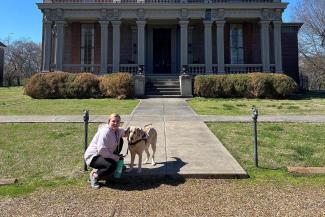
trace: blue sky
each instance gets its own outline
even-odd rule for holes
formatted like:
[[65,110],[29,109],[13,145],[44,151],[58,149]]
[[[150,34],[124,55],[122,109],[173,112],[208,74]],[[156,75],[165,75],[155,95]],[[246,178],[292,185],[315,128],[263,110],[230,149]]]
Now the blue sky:
[[[2,0],[1,4],[0,21],[1,19],[0,28],[0,39],[4,44],[8,44],[8,38],[11,43],[14,39],[15,40],[24,38],[25,39],[31,40],[37,43],[41,42],[42,20],[42,16],[36,5],[37,2],[42,2],[42,0]],[[283,0],[281,1],[290,3],[284,14],[284,21],[289,22],[292,11],[293,6],[299,1],[297,0]]]

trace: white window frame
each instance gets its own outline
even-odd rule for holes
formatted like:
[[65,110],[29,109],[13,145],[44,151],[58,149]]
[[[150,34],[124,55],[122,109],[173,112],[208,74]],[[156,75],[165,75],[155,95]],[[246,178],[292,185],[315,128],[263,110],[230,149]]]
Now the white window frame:
[[231,64],[244,64],[244,54],[243,35],[243,25],[241,24],[230,24],[230,60]]
[[[95,49],[94,48],[95,44],[94,39],[95,39],[94,34],[95,36],[95,31],[94,24],[82,24],[81,27],[81,64],[83,65],[87,64],[87,65],[91,64],[92,66],[94,63],[94,53]],[[90,30],[91,32],[91,60],[89,64],[89,61],[85,61],[85,55],[86,37],[86,32]],[[91,71],[92,69],[88,67],[83,67],[83,70],[87,71]]]

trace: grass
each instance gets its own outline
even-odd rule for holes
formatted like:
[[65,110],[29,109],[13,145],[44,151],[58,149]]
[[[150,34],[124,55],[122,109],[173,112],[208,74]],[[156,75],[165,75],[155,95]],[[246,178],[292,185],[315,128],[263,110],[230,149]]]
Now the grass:
[[[83,125],[75,123],[61,124],[63,123],[38,124],[0,124],[0,178],[17,178],[19,183],[6,186],[0,186],[0,197],[14,197],[28,194],[42,188],[52,188],[65,185],[72,185],[83,186],[87,179],[87,175],[80,172],[83,167]],[[286,166],[325,166],[325,124],[264,123],[258,125],[260,168],[256,169],[253,164],[253,151],[251,133],[251,125],[244,123],[209,123],[208,125],[232,154],[248,172],[251,178],[239,181],[238,184],[264,184],[273,182],[277,185],[286,183],[299,184],[325,184],[325,176],[299,176],[286,173]],[[89,141],[95,133],[98,124],[89,124]]]
[[325,124],[295,123],[258,123],[258,138],[259,168],[255,168],[253,158],[252,132],[252,128],[251,124],[245,123],[208,123],[208,126],[211,130],[221,141],[242,166],[247,170],[251,178],[246,181],[257,183],[261,182],[265,183],[274,182],[278,184],[284,183],[301,184],[305,183],[314,184],[325,184],[325,175],[302,176],[288,173],[286,169],[287,166],[309,166],[314,167],[325,166]]
[[0,114],[3,115],[80,115],[85,109],[90,110],[90,114],[102,115],[106,115],[112,113],[126,114],[130,114],[139,101],[132,99],[123,100],[111,99],[33,99],[30,97],[23,94],[23,87],[0,87]]
[[[83,125],[70,123],[68,124],[0,124],[0,178],[18,178],[18,184],[4,186],[0,186],[0,196],[17,196],[26,194],[34,191],[40,188],[54,187],[60,185],[84,183],[87,176],[79,172],[83,166]],[[89,124],[89,141],[94,134],[98,124]]]
[[297,95],[291,99],[278,100],[268,99],[245,99],[241,98],[237,99],[224,99],[220,98],[216,99],[204,98],[197,97],[187,102],[193,108],[196,113],[203,115],[250,115],[252,106],[256,106],[262,115],[277,115],[281,114],[296,115],[325,114],[325,93],[319,94],[306,93]]

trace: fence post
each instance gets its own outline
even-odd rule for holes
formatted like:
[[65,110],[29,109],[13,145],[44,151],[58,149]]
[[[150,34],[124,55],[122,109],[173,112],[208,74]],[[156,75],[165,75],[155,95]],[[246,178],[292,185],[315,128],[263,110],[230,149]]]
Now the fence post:
[[[86,112],[85,110],[83,114],[84,126],[84,152],[85,152],[88,146],[88,130],[89,116],[89,112],[87,109]],[[87,165],[84,159],[84,171],[87,171]]]
[[255,167],[258,167],[258,155],[257,138],[257,126],[258,110],[254,107],[252,107],[252,111],[253,127],[253,137],[254,153],[254,159]]

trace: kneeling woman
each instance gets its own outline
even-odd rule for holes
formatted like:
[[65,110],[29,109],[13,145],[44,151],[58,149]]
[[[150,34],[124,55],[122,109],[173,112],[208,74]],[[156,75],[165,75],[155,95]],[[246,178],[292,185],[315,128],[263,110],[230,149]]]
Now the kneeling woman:
[[[121,147],[119,147],[121,137],[124,136],[125,129],[119,128],[121,117],[117,114],[111,114],[108,120],[108,126],[107,124],[100,126],[97,132],[93,138],[91,142],[84,155],[85,160],[87,165],[97,170],[93,170],[90,174],[91,187],[96,188],[100,188],[98,181],[100,179],[102,179],[108,176],[114,172],[116,168],[117,162],[120,158],[119,152],[121,151]],[[120,149],[117,151],[115,150]]]

